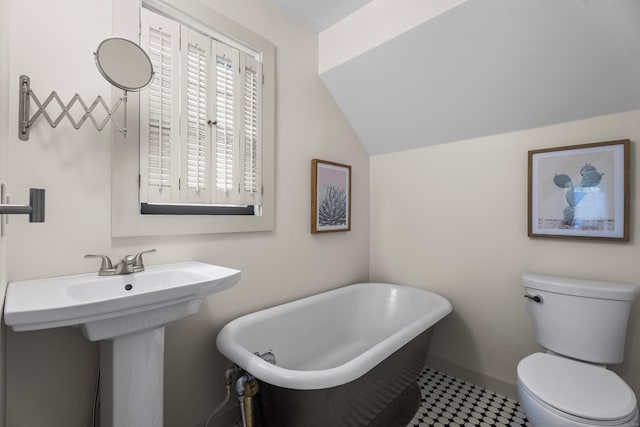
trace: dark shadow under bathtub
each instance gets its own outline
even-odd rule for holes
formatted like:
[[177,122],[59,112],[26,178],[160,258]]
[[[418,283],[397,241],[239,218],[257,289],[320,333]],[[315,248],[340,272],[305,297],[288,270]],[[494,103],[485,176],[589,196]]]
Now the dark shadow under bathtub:
[[260,381],[256,425],[266,427],[405,427],[412,419],[420,404],[420,391],[416,382],[425,365],[432,329],[427,329],[388,357],[364,375],[348,383],[331,388],[312,390],[296,390],[276,386]]

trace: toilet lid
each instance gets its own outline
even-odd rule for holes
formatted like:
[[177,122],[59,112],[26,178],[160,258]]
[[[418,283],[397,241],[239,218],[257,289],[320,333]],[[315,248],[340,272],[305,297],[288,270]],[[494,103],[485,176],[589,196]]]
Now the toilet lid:
[[535,353],[523,359],[518,366],[518,377],[522,384],[533,394],[545,403],[561,411],[577,417],[601,421],[610,421],[620,419],[630,415],[636,408],[636,397],[628,385],[613,372],[601,367],[549,354]]

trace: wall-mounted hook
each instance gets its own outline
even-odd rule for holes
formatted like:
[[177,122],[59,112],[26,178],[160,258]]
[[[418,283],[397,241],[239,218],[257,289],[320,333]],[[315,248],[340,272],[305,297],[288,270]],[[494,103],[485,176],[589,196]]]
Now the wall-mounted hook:
[[45,189],[36,189],[32,188],[30,191],[30,201],[29,205],[23,205],[0,203],[0,215],[21,214],[29,214],[29,222],[44,222],[45,216]]

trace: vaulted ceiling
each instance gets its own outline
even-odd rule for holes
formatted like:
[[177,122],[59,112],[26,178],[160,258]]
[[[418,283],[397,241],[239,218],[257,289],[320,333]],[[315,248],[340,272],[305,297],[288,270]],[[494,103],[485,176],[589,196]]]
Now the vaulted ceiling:
[[322,31],[329,27],[371,1],[372,0],[271,0],[275,4],[308,27],[316,32]]
[[[526,0],[469,0],[387,41],[321,73],[321,77],[370,154],[378,154],[490,135],[626,111],[640,108],[640,2],[636,0]],[[324,3],[312,0],[298,0],[297,3]]]

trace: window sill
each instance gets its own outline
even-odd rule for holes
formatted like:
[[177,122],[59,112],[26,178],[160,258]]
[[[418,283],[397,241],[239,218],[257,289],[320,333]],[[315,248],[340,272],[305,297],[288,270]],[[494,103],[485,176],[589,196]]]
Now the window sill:
[[140,213],[144,215],[242,215],[255,216],[255,206],[251,205],[244,206],[200,205],[174,204],[159,204],[141,203],[140,209]]

